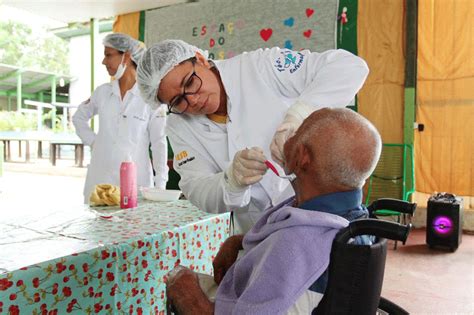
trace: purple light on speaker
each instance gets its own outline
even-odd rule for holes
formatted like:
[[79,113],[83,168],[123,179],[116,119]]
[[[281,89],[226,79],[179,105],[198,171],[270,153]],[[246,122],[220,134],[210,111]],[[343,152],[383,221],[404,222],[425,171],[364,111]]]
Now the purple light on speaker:
[[433,228],[436,233],[444,236],[452,232],[453,228],[453,223],[452,219],[446,216],[438,216],[434,218],[433,223]]

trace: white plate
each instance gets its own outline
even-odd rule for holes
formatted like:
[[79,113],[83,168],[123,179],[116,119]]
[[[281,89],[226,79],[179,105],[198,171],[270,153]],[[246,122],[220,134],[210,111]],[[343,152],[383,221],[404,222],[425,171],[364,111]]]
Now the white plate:
[[144,198],[149,200],[156,201],[169,201],[178,200],[181,195],[181,191],[179,190],[163,190],[155,188],[143,188],[142,187],[141,192]]

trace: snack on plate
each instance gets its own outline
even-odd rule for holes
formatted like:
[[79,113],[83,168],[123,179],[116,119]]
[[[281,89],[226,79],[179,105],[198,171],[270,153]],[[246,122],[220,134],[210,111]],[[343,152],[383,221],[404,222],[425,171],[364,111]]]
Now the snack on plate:
[[120,188],[116,186],[109,184],[100,184],[96,185],[94,190],[90,196],[90,206],[115,206],[120,204]]

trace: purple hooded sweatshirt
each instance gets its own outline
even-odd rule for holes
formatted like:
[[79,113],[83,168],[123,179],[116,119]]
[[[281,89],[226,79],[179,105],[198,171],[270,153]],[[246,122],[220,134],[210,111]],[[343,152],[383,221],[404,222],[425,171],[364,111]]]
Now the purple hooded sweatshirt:
[[322,212],[305,210],[289,206],[295,199],[291,199],[267,211],[264,215],[244,237],[243,242],[244,254],[227,272],[217,291],[215,302],[215,314],[281,314],[286,312],[296,301],[321,275],[327,269],[333,240],[338,231],[348,225],[349,221],[339,216]]

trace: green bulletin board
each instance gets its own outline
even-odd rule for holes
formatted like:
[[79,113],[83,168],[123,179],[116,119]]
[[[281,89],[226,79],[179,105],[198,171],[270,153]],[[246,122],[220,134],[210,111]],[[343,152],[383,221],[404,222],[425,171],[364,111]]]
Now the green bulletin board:
[[[336,47],[342,49],[349,51],[356,55],[357,55],[357,20],[358,0],[339,0],[339,5],[337,17],[337,30]],[[347,107],[356,111],[358,110],[357,105],[357,96],[352,105]]]
[[227,0],[215,1],[208,0],[171,6],[146,12],[145,42],[147,46],[165,39],[181,39],[209,51],[210,59],[222,59],[229,58],[242,52],[268,47],[283,47],[295,50],[308,49],[315,51],[323,51],[335,48],[337,7],[337,1],[331,0],[273,0],[231,1]]
[[[358,0],[339,0],[339,5],[337,17],[337,32],[336,47],[349,51],[357,55],[357,20]],[[346,13],[345,22],[342,17],[343,13]]]

